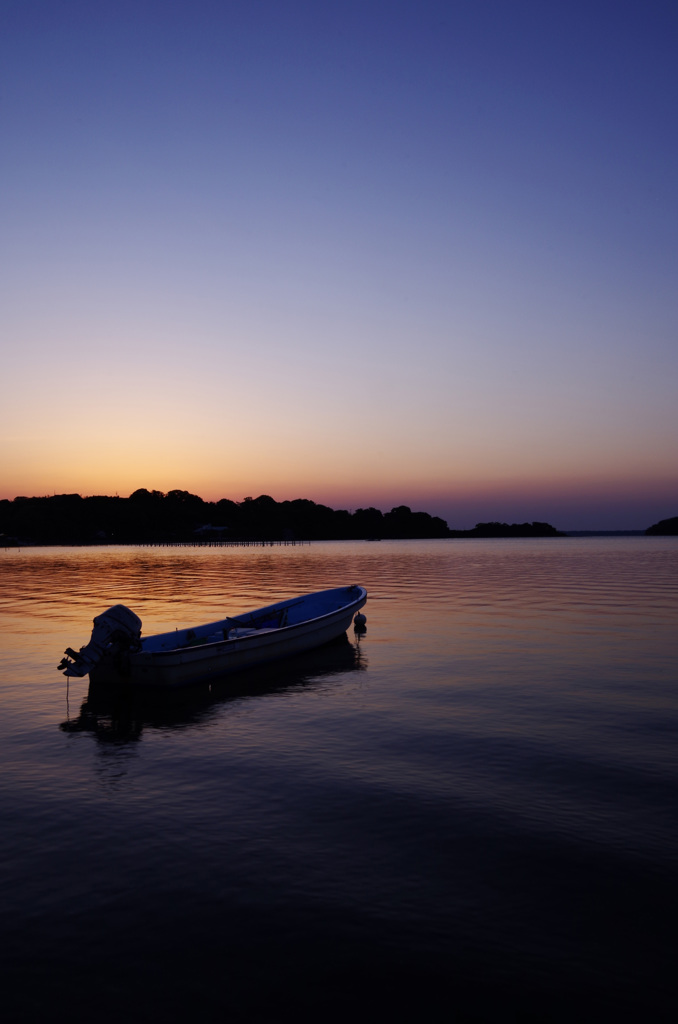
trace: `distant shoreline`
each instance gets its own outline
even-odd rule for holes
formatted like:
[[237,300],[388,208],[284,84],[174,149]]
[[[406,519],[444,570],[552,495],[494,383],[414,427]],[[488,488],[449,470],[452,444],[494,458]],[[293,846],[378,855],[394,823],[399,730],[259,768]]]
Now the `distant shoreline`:
[[66,494],[0,500],[0,543],[1,547],[201,544],[294,543],[309,541],[427,539],[541,538],[548,537],[609,537],[678,534],[678,518],[663,520],[645,530],[560,530],[548,523],[538,521],[515,523],[492,521],[480,522],[470,529],[452,529],[442,518],[401,505],[384,512],[374,507],[336,510],[303,498],[278,502],[267,494],[237,502],[225,498],[212,503],[181,489],[166,493],[140,488],[126,498],[118,496]]
[[246,497],[240,503],[224,498],[214,503],[186,491],[174,490],[167,493],[140,488],[125,499],[119,496],[66,494],[37,497],[23,497],[0,501],[0,546],[52,545],[145,544],[217,542],[286,542],[320,540],[358,540],[423,539],[490,536],[559,536],[559,531],[549,524],[541,522],[507,524],[496,522],[479,523],[470,530],[451,530],[442,518],[400,504],[385,513],[374,507],[336,510],[303,498],[278,502],[270,496]]
[[564,533],[569,537],[600,537],[608,536],[612,537],[621,536],[646,536],[646,530],[568,530]]
[[[240,547],[267,547],[302,546],[314,543],[366,543],[381,542],[382,538],[329,538],[282,540],[257,539],[207,540],[179,540],[107,541],[109,540],[52,542],[18,541],[10,539],[6,542],[0,536],[0,547],[5,550],[54,547],[59,548],[131,547],[148,548],[210,547],[215,548]],[[512,536],[487,534],[482,536],[466,534],[455,530],[455,536],[439,537],[399,537],[383,538],[385,540],[409,541],[430,540],[446,541],[469,540],[535,540],[554,539],[558,540],[600,538],[639,537],[668,536],[672,535],[653,535],[641,530],[622,531],[574,531],[560,532],[549,537],[539,536]]]

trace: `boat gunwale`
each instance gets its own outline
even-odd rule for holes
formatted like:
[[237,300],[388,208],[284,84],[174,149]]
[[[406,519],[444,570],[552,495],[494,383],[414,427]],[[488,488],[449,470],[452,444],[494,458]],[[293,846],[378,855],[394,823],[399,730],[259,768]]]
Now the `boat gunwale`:
[[[319,622],[324,619],[341,614],[347,614],[356,607],[360,608],[366,603],[367,595],[366,588],[358,585],[353,585],[347,588],[330,588],[299,597],[295,597],[241,614],[245,616],[252,614],[263,614],[276,609],[283,609],[303,600],[307,597],[315,596],[335,591],[356,589],[360,592],[358,597],[332,610],[299,622],[278,627],[260,629],[244,636],[218,640],[212,642],[163,650],[134,652],[129,656],[132,664],[139,665],[147,660],[176,659],[178,655],[188,655],[191,660],[203,660],[198,656],[205,652],[212,652],[228,646],[249,646],[255,643],[285,634]],[[218,626],[232,618],[227,616],[223,619],[193,627],[185,627],[201,629],[210,626]],[[148,639],[170,634],[149,634]],[[239,616],[232,616],[236,621]]]

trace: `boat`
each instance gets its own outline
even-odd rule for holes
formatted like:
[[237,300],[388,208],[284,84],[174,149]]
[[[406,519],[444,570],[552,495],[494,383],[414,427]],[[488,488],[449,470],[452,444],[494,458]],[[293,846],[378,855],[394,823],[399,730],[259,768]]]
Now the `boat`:
[[140,617],[124,605],[115,605],[95,618],[90,641],[78,651],[68,648],[58,668],[68,677],[89,675],[92,682],[121,683],[174,687],[217,678],[318,647],[341,636],[357,615],[356,629],[363,632],[365,616],[359,613],[368,598],[364,587],[354,585],[324,590],[288,599],[259,609],[198,626],[142,637]]

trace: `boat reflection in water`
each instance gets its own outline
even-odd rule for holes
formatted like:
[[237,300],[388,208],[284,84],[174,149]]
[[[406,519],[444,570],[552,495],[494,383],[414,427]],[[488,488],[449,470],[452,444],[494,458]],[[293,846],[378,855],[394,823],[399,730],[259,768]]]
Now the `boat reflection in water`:
[[280,662],[225,675],[208,682],[178,689],[160,689],[153,687],[109,685],[90,681],[87,695],[76,718],[68,718],[59,728],[67,732],[92,732],[101,743],[121,743],[138,740],[145,728],[178,729],[205,724],[218,715],[226,704],[307,688],[315,688],[318,682],[336,675],[365,670],[368,664],[360,648],[360,631],[356,631],[356,640],[351,642],[346,633],[320,648],[288,658]]

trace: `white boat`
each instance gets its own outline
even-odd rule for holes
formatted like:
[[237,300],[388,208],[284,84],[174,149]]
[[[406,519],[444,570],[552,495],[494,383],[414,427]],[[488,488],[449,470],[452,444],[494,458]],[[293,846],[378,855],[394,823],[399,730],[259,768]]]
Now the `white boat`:
[[89,642],[77,652],[68,647],[58,668],[68,676],[89,676],[93,682],[122,682],[146,685],[175,686],[212,679],[321,646],[345,633],[357,614],[356,628],[364,628],[364,616],[359,614],[367,599],[366,589],[356,585],[325,590],[282,601],[250,612],[194,627],[145,637],[141,636],[141,619],[123,605],[114,606],[94,619],[94,628]]

